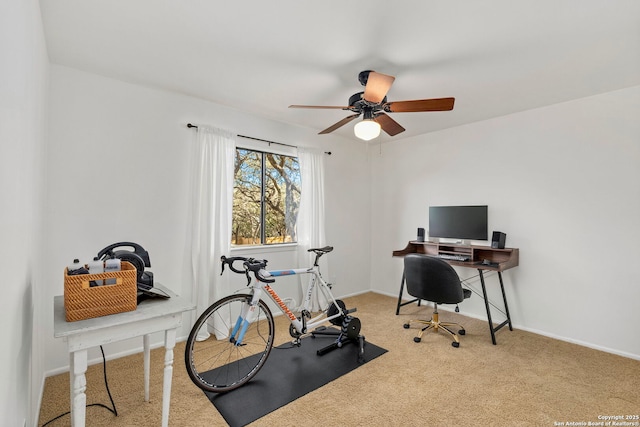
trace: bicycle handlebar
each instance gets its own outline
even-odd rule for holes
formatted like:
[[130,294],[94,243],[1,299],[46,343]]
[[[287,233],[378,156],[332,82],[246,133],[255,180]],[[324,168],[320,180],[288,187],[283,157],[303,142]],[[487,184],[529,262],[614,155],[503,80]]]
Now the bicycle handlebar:
[[[223,255],[221,258],[222,267],[221,276],[224,272],[225,264],[227,264],[232,271],[238,274],[243,274],[247,277],[248,283],[247,285],[250,285],[251,279],[249,273],[252,272],[257,280],[265,283],[271,283],[275,282],[275,279],[265,277],[262,272],[266,270],[267,261],[268,260],[242,257],[227,257]],[[334,250],[333,246],[326,246],[321,248],[314,248],[308,249],[308,252],[312,252],[316,254],[316,257],[314,262],[314,266],[318,266],[318,261],[321,256]],[[237,261],[241,261],[243,264],[244,271],[236,268],[232,264]]]
[[[245,274],[248,281],[248,285],[250,284],[251,280],[249,273],[252,272],[257,280],[265,283],[271,283],[275,282],[275,279],[271,279],[264,276],[261,272],[266,270],[267,260],[263,260],[243,257],[227,257],[223,255],[221,259],[222,266],[221,275],[225,272],[223,271],[226,263],[232,271],[239,274]],[[237,269],[232,264],[237,261],[242,261],[244,271]]]

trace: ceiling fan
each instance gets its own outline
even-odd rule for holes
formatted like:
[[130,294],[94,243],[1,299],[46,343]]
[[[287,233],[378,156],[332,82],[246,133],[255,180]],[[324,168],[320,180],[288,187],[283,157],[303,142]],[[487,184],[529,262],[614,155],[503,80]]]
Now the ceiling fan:
[[455,97],[387,102],[387,94],[396,77],[369,70],[359,72],[358,80],[366,88],[362,91],[350,96],[348,106],[328,106],[290,105],[289,108],[336,109],[351,111],[355,113],[344,118],[326,129],[322,130],[319,134],[329,134],[363,114],[363,120],[355,125],[354,130],[356,136],[364,140],[370,140],[378,136],[382,128],[388,135],[394,136],[406,130],[386,113],[444,111],[449,111],[453,109]]

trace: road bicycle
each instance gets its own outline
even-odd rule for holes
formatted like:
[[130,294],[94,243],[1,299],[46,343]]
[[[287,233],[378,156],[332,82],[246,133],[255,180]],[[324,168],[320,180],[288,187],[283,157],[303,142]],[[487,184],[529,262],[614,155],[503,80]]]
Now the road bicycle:
[[[318,263],[321,256],[332,251],[332,246],[307,250],[316,254],[313,267],[306,268],[266,271],[267,260],[241,257],[221,257],[223,274],[226,265],[235,273],[246,275],[249,292],[229,295],[215,302],[202,313],[192,328],[185,346],[185,365],[191,380],[199,387],[208,392],[227,392],[242,386],[252,379],[264,365],[273,347],[275,331],[274,316],[262,297],[266,293],[290,322],[289,330],[293,345],[300,346],[304,336],[328,335],[336,337],[332,343],[316,352],[320,356],[351,342],[359,345],[357,362],[364,363],[364,338],[360,333],[361,325],[359,319],[350,315],[357,309],[347,310],[343,301],[334,298],[330,285],[322,277]],[[301,306],[293,310],[281,299],[270,285],[279,276],[306,274],[311,275]],[[312,314],[310,309],[316,287],[324,297],[328,305],[316,314]],[[233,265],[237,262],[242,262],[242,270]],[[338,326],[340,330],[331,327],[327,328],[327,323]]]

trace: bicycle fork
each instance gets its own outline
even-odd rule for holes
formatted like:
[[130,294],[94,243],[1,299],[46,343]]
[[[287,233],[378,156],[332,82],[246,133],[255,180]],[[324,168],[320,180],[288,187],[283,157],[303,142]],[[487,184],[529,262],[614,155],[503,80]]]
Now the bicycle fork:
[[255,289],[250,303],[244,303],[239,314],[234,327],[228,340],[236,346],[242,346],[244,337],[249,326],[254,320],[256,311],[260,298],[261,289]]

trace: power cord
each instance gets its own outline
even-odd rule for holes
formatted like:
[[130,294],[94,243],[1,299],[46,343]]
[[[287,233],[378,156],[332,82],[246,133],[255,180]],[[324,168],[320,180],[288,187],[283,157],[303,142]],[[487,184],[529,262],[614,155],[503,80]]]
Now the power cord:
[[[103,373],[105,384],[106,389],[112,406],[111,408],[101,403],[97,403],[86,405],[86,407],[97,406],[102,407],[108,410],[116,416],[118,416],[117,410],[108,385],[106,367],[106,359],[104,351],[102,346],[99,347],[101,351],[103,359]],[[71,413],[68,411],[59,415],[43,424],[41,427],[44,427],[57,420]]]

